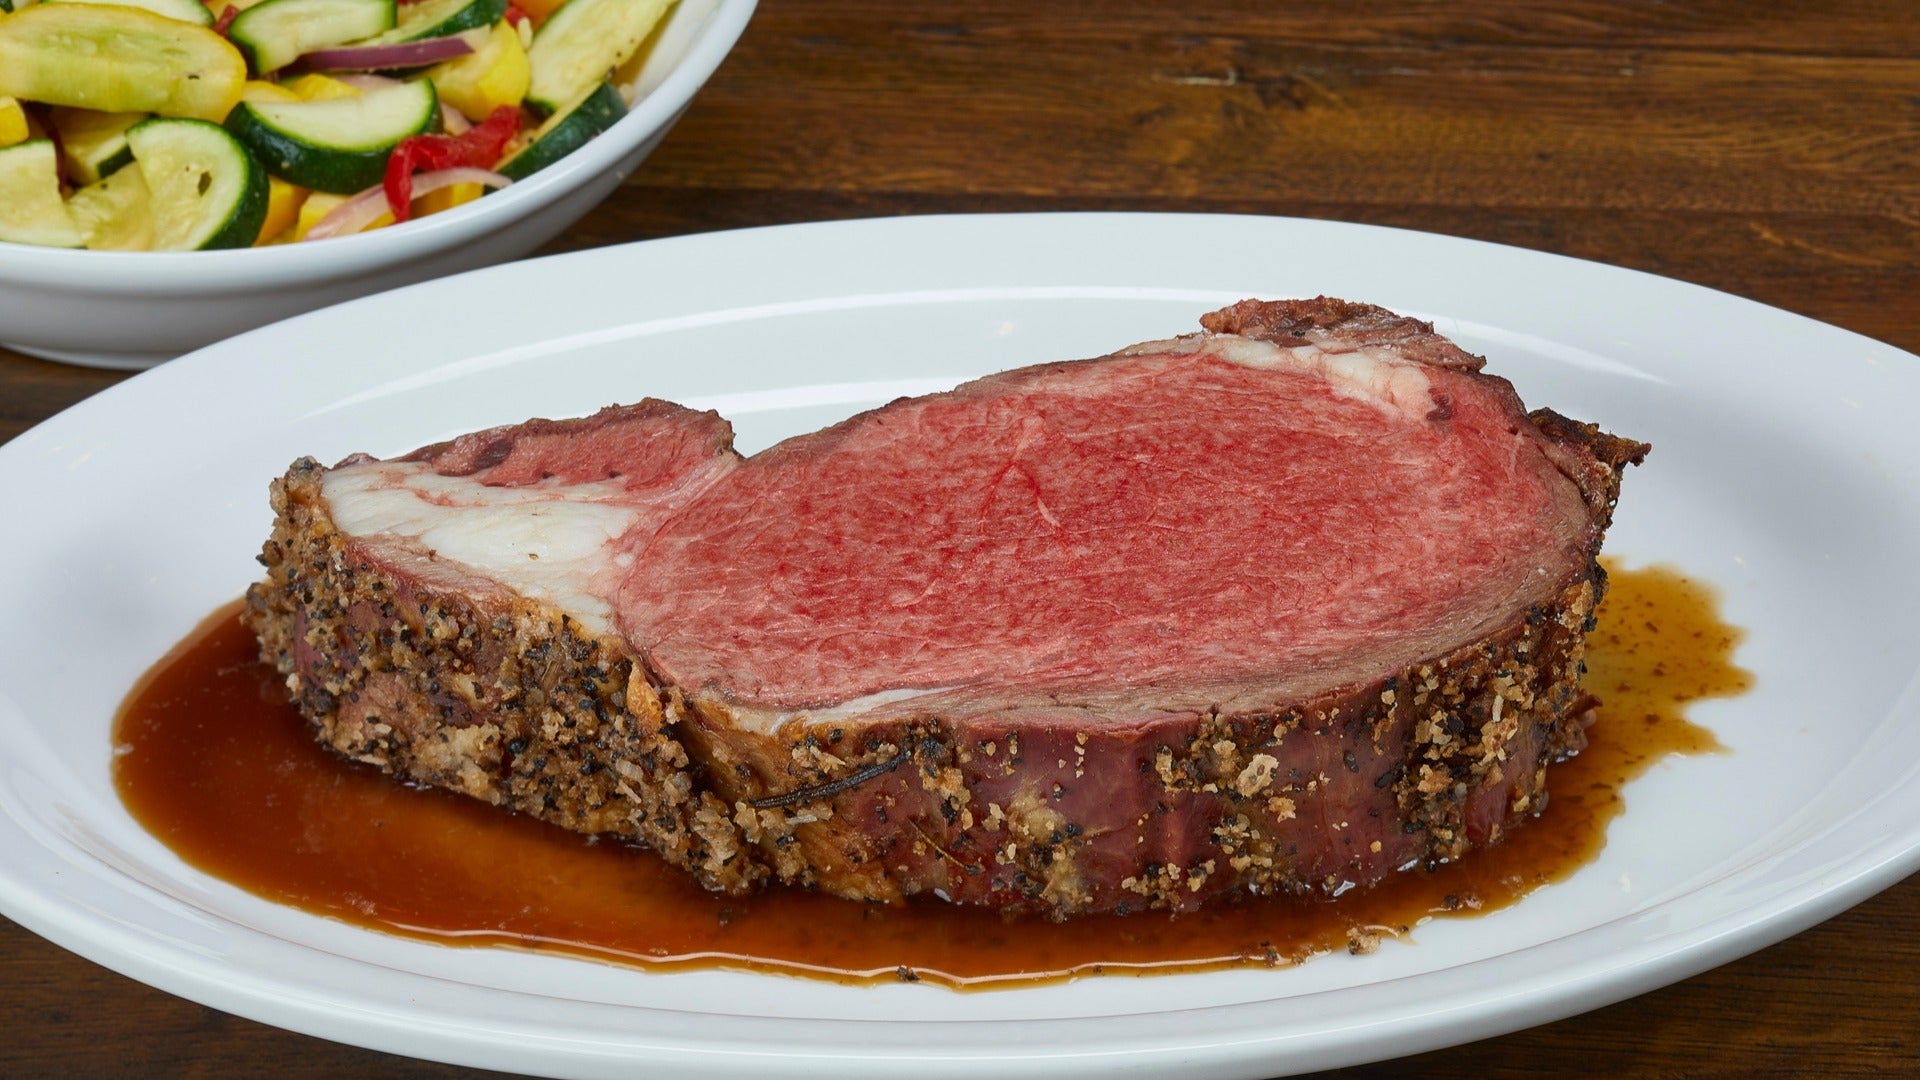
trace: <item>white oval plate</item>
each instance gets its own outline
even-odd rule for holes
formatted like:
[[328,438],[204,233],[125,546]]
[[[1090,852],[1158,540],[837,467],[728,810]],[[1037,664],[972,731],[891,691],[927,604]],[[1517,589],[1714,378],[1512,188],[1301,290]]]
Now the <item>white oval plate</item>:
[[[275,1025],[402,1054],[537,1073],[698,1077],[1250,1077],[1362,1062],[1484,1037],[1586,1010],[1674,981],[1785,937],[1897,881],[1920,865],[1920,735],[1913,682],[1920,650],[1920,564],[1906,548],[1920,529],[1920,359],[1856,335],[1698,287],[1565,258],[1443,237],[1323,222],[1203,216],[1052,215],[875,220],[695,236],[507,265],[355,302],[245,334],[128,381],[0,447],[0,746],[0,910],[63,946],[159,988]],[[510,950],[449,949],[364,931],[267,902],[188,867],[127,817],[109,781],[109,718],[134,679],[199,619],[248,585],[270,521],[264,487],[294,457],[397,452],[475,428],[657,395],[724,412],[748,451],[892,397],[1031,362],[1091,355],[1192,329],[1199,314],[1245,296],[1358,298],[1426,317],[1517,384],[1524,398],[1653,443],[1649,463],[1629,477],[1609,550],[1632,564],[1667,562],[1720,585],[1727,618],[1751,631],[1738,660],[1758,674],[1752,693],[1693,710],[1732,752],[1666,761],[1634,784],[1597,863],[1495,915],[1433,923],[1367,957],[1328,956],[1294,969],[1079,981],[1050,987],[964,994],[924,985],[856,987],[722,971],[662,975]]]

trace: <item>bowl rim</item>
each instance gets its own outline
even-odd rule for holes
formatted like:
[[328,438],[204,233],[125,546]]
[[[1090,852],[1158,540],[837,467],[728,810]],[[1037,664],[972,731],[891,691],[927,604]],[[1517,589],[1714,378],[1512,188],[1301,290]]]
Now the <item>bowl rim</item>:
[[231,288],[255,289],[322,281],[421,259],[478,238],[555,201],[610,168],[635,147],[668,128],[735,46],[757,6],[757,0],[718,0],[679,63],[618,122],[601,135],[554,164],[481,200],[394,226],[324,242],[192,252],[105,252],[0,243],[0,282],[97,293],[135,292],[147,295],[190,295]]

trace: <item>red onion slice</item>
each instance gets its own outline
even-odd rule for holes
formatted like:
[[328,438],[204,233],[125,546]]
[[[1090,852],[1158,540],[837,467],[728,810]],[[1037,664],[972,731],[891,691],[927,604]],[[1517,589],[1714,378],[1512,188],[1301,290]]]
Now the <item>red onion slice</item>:
[[305,67],[316,70],[365,71],[421,67],[473,53],[491,29],[479,28],[455,35],[402,43],[353,45],[316,50],[301,57]]
[[[324,239],[361,232],[388,210],[384,185],[377,185],[357,193],[321,218],[306,235],[307,240]],[[497,173],[477,168],[459,167],[418,173],[413,178],[413,196],[416,200],[423,195],[460,183],[476,183],[495,188],[502,188],[512,185],[510,179]]]
[[443,100],[438,103],[444,132],[450,135],[460,135],[471,129],[472,125],[465,116],[447,102]]

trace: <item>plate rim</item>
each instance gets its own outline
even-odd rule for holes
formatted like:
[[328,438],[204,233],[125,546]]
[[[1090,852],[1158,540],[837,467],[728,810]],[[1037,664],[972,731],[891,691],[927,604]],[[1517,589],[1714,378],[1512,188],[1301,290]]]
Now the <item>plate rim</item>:
[[[1471,245],[1512,256],[1562,261],[1608,275],[1632,275],[1665,289],[1680,286],[1767,313],[1769,318],[1788,317],[1818,327],[1823,334],[1845,334],[1920,364],[1919,358],[1853,332],[1791,312],[1674,279],[1547,252],[1411,230],[1308,219],[1209,214],[1189,215],[1067,212],[1006,215],[959,214],[781,225],[638,242],[487,268],[310,313],[213,345],[111,388],[33,427],[0,449],[0,482],[33,445],[126,399],[155,394],[175,381],[211,377],[224,365],[240,364],[246,347],[299,329],[295,324],[342,318],[341,311],[401,294],[472,286],[472,279],[488,275],[514,276],[539,272],[559,260],[645,260],[676,245],[748,242],[755,235],[843,235],[850,230],[939,229],[938,222],[964,222],[970,227],[986,219],[1018,219],[1024,228],[1045,229],[1043,219],[1112,221],[1118,228],[1145,218],[1161,224],[1178,219],[1261,223],[1261,227],[1378,231],[1453,245]],[[1505,1013],[1494,1024],[1477,1026],[1468,1037],[1487,1037],[1603,1005],[1688,976],[1785,938],[1920,870],[1920,825],[1900,836],[1854,853],[1841,882],[1809,882],[1771,897],[1770,902],[1704,923],[1710,934],[1665,954],[1660,964],[1607,962],[1585,982],[1557,977],[1551,992]],[[0,866],[0,910],[36,933],[87,958],[172,993],[293,1030],[388,1051],[471,1065],[501,1067],[497,1054],[525,1036],[521,1033],[496,1033],[494,1043],[449,1035],[433,1054],[422,1055],[418,1032],[394,1017],[372,1029],[391,1041],[366,1040],[367,1018],[343,1034],[340,1015],[323,1010],[282,1014],[265,1007],[269,1000],[239,992],[207,970],[167,963],[137,950],[110,949],[102,942],[116,933],[113,927],[92,927],[94,936],[38,901],[29,883],[19,879],[12,866]],[[1255,1075],[1236,1071],[1243,1067],[1315,1068],[1399,1056],[1463,1041],[1451,1024],[1454,1009],[1378,1039],[1359,1057],[1322,1048],[1280,1061],[1260,1056],[1253,1047],[1277,1047],[1286,1038],[1250,1039],[1182,1060],[1182,1075]],[[727,1072],[699,1072],[720,1060],[711,1053],[686,1051],[686,1059],[660,1062],[695,1070],[687,1075],[732,1075]],[[632,1065],[631,1058],[596,1059],[590,1056],[566,1064],[583,1066],[582,1075],[593,1075],[600,1065]],[[833,1067],[897,1067],[899,1060],[827,1061]],[[1886,807],[1895,792],[1890,788],[1859,808],[1859,814]],[[998,1057],[948,1060],[970,1066],[990,1062],[1005,1069],[1015,1064]],[[1795,845],[1802,848],[1840,827],[1836,823]],[[1044,1063],[1049,1075],[1059,1075],[1060,1060]],[[1369,984],[1328,993],[1370,990]],[[1204,1010],[1245,1009],[1247,1003]],[[996,1021],[952,1021],[956,1025],[987,1022],[1004,1027]],[[741,1053],[756,1056],[760,1051],[748,1046]],[[672,1055],[683,1051],[662,1049],[655,1052]],[[1655,908],[1678,902],[1670,897]],[[1053,1020],[1034,1023],[1085,1022]]]

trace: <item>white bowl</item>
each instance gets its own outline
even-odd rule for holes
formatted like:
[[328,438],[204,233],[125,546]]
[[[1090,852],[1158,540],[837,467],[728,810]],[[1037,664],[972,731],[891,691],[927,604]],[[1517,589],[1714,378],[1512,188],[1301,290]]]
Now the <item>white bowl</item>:
[[[143,368],[266,323],[345,300],[526,255],[567,227],[615,189],[657,145],[736,42],[755,8],[756,0],[681,0],[670,10],[648,59],[625,87],[634,108],[619,123],[580,149],[519,183],[471,203],[400,225],[342,238],[262,248],[187,253],[132,253],[73,251],[0,243],[0,343],[20,352],[63,361],[115,368]],[[473,310],[423,314],[422,332],[431,332],[432,318],[484,317],[488,305],[511,299],[476,297]]]

